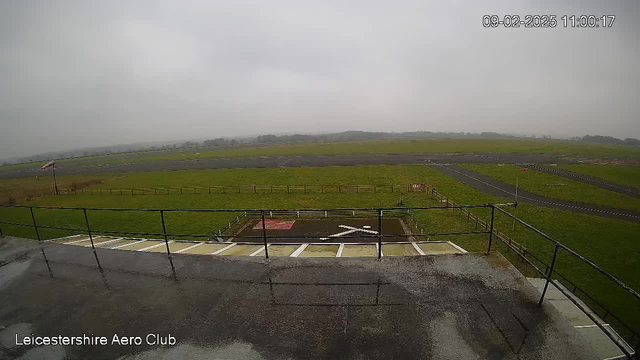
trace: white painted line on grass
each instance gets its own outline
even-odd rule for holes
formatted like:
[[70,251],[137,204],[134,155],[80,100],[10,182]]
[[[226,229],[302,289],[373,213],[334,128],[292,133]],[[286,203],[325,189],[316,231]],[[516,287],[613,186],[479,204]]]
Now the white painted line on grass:
[[145,242],[148,240],[140,240],[138,241],[134,241],[130,243],[117,246],[110,248],[113,249],[117,249],[129,246],[135,244],[142,243],[140,242]]
[[307,248],[309,244],[303,244],[291,254],[290,257],[297,257]]
[[344,249],[344,243],[341,243],[339,247],[338,252],[337,251],[336,257],[341,257]]
[[117,239],[113,239],[111,240],[105,241],[98,243],[94,243],[94,246],[98,246],[99,245],[112,243],[123,239],[121,238],[115,238]]
[[461,253],[466,254],[467,252],[467,251],[455,244],[449,241],[445,241],[449,244],[461,252]]
[[86,237],[88,238],[85,239],[78,240],[62,243],[66,245],[71,245],[77,243],[85,241],[90,241],[90,238]]
[[212,253],[210,254],[212,255],[216,255],[233,247],[237,245],[237,243],[234,243],[227,246]]
[[181,253],[191,249],[195,248],[204,244],[205,243],[201,242],[199,243],[194,245],[177,251],[173,253]]
[[[251,254],[248,256],[255,256],[264,251],[265,250],[264,246],[260,246],[262,247]],[[271,246],[271,244],[269,244],[268,243],[267,248]]]
[[[153,245],[140,249],[136,250],[139,251],[144,251],[148,250],[161,246],[165,245],[165,242],[160,241],[160,243],[158,244]],[[168,240],[168,244],[170,244],[174,242],[173,240],[169,241]]]
[[72,235],[63,237],[46,240],[42,241],[44,242],[48,242],[65,240],[79,237],[83,236],[87,236],[86,235],[80,234],[75,234],[77,235]]
[[417,252],[421,255],[426,255],[422,249],[414,242],[411,243]]

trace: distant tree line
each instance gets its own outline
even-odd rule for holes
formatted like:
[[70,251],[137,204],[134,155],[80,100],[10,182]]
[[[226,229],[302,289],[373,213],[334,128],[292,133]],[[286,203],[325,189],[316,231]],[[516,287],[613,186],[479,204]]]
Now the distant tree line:
[[609,136],[595,135],[587,135],[582,137],[582,141],[588,142],[605,143],[610,144],[627,145],[631,145],[636,146],[640,145],[640,140],[633,138],[625,138],[623,141],[622,139]]
[[[467,132],[435,132],[425,131],[390,133],[383,132],[349,131],[325,134],[308,135],[304,134],[282,135],[267,134],[251,138],[228,138],[220,137],[208,140],[201,143],[196,141],[187,141],[153,145],[145,144],[115,145],[106,147],[76,150],[57,153],[47,153],[3,162],[3,166],[17,163],[47,161],[53,159],[63,159],[135,152],[154,151],[198,148],[202,146],[207,147],[218,147],[255,144],[297,143],[359,141],[389,139],[416,139],[439,138],[518,138],[516,136],[492,132],[471,133]],[[632,138],[621,139],[609,136],[595,135],[588,135],[581,137],[573,137],[569,140],[601,143],[640,146],[640,140]],[[542,139],[551,139],[550,135],[544,135]],[[536,138],[533,134],[530,138]]]

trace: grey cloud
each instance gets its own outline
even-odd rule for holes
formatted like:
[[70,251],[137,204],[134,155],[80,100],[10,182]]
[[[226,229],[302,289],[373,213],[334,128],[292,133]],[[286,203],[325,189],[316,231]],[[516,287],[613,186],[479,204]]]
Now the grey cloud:
[[[624,137],[640,137],[639,73],[636,61],[640,52],[637,19],[640,14],[638,2],[594,1],[553,2],[549,1],[444,2],[404,1],[156,1],[111,2],[97,1],[31,1],[9,0],[0,2],[0,158],[80,147],[132,142],[286,132],[325,132],[352,129],[381,131],[496,131],[500,132],[575,135],[594,133]],[[613,29],[485,29],[480,22],[484,14],[617,14]]]

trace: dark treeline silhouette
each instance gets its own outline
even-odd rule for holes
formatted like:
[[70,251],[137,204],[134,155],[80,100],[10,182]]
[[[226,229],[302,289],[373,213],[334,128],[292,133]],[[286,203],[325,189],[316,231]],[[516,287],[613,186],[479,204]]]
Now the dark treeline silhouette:
[[[3,166],[18,163],[47,161],[53,159],[65,159],[114,154],[123,154],[137,152],[170,151],[181,149],[190,149],[202,147],[232,147],[238,145],[245,145],[307,143],[323,143],[347,141],[359,141],[393,139],[464,138],[522,138],[524,137],[491,132],[472,133],[466,132],[436,132],[424,131],[389,133],[384,132],[350,131],[345,132],[313,135],[305,134],[279,135],[268,134],[255,137],[233,138],[219,137],[201,142],[195,141],[189,141],[165,143],[118,145],[86,149],[79,149],[70,151],[40,154],[4,162]],[[601,143],[640,146],[640,140],[632,138],[621,139],[609,136],[593,135],[587,135],[583,137],[573,137],[569,140]],[[542,139],[551,139],[551,136],[545,135]]]
[[587,135],[582,137],[582,141],[588,142],[605,143],[609,144],[628,145],[632,145],[636,146],[640,145],[640,140],[633,138],[627,138],[623,140],[621,139],[609,136],[593,135]]

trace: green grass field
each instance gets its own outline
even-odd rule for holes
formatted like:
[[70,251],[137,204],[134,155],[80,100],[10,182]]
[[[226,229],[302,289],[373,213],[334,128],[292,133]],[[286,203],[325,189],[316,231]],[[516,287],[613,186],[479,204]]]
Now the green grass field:
[[[59,164],[67,164],[81,162],[85,164],[105,164],[173,160],[186,160],[208,158],[260,156],[334,154],[404,153],[550,153],[572,155],[621,156],[640,158],[640,147],[577,142],[561,140],[533,139],[446,139],[384,140],[353,142],[319,143],[288,144],[282,145],[238,146],[234,148],[218,149],[214,147],[209,148],[189,149],[178,150],[174,153],[164,154],[158,152],[148,151],[136,153],[137,157],[120,158],[118,154],[97,156],[75,159],[60,160]],[[39,167],[41,163],[1,166],[0,171],[5,171],[28,167]]]
[[627,166],[605,165],[558,165],[558,167],[567,170],[588,175],[621,184],[634,187],[640,189],[640,166]]
[[[391,184],[428,183],[460,203],[482,203],[503,202],[505,200],[485,195],[426,166],[408,165],[404,166],[379,166],[300,168],[214,170],[99,175],[105,182],[89,188],[156,187],[191,185],[271,184],[278,185],[321,184]],[[77,207],[160,208],[321,208],[344,207],[394,207],[399,199],[399,193],[384,193],[230,194],[152,195],[80,195],[46,196],[22,203],[36,205],[51,205]],[[518,206],[516,213],[519,217],[582,254],[636,289],[640,289],[640,279],[635,274],[640,262],[640,258],[631,255],[637,253],[637,235],[640,231],[640,224],[526,205]],[[633,324],[640,324],[640,313],[629,305],[630,299],[593,270],[565,255],[559,257],[558,269],[581,287],[586,288],[615,313],[629,318]],[[159,213],[99,212],[90,210],[89,219],[93,229],[161,233]],[[237,215],[166,213],[167,228],[170,233],[209,234],[226,224]],[[468,231],[475,229],[474,224],[454,210],[424,211],[414,213],[418,222],[427,232]],[[496,227],[527,247],[528,251],[550,262],[553,247],[551,243],[520,225],[512,229],[513,222],[503,214],[496,217]],[[82,212],[68,210],[60,211],[36,209],[35,214],[40,225],[84,228],[85,224]],[[468,236],[442,237],[452,241],[471,251],[486,251],[487,235]],[[0,208],[0,217],[5,221],[32,223],[27,209]],[[437,204],[425,193],[404,193],[403,198],[406,206],[424,206]],[[5,234],[35,237],[33,229],[2,225]],[[41,230],[44,238],[60,237],[71,233],[57,230]],[[526,274],[532,273],[512,255],[505,253]],[[62,177],[61,181],[68,183],[80,181],[80,177]],[[488,220],[489,211],[479,208],[476,212]],[[506,250],[497,243],[495,249]]]
[[[519,188],[547,197],[606,206],[623,209],[640,210],[640,199],[610,191],[591,185],[559,176],[531,170],[523,173],[520,166],[509,166],[511,165],[500,166],[496,164],[468,164],[462,166],[505,183],[513,185],[515,189],[517,177]],[[554,186],[549,184],[566,184],[566,186]]]

